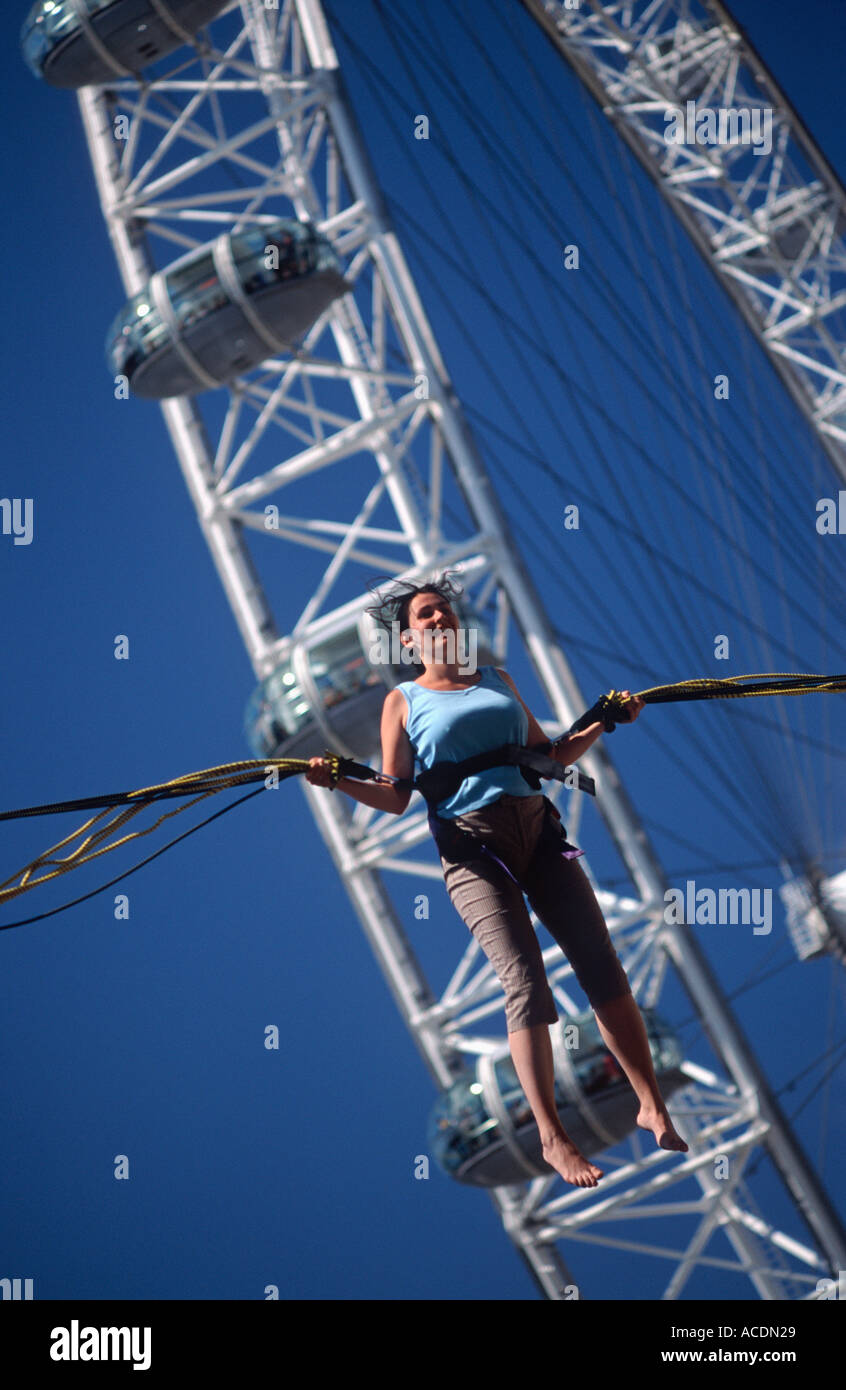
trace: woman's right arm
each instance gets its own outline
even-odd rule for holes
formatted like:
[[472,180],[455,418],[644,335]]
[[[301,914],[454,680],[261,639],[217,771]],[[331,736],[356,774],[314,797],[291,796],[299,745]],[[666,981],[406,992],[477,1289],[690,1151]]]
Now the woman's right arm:
[[[394,689],[386,696],[383,706],[381,722],[382,771],[386,776],[405,779],[414,777],[414,751],[402,722],[406,702],[401,691]],[[387,783],[365,782],[342,776],[336,786],[361,803],[379,810],[399,815],[405,812],[412,794],[410,790],[400,790]],[[312,785],[328,787],[332,784],[327,761],[321,757],[312,757],[305,777]]]

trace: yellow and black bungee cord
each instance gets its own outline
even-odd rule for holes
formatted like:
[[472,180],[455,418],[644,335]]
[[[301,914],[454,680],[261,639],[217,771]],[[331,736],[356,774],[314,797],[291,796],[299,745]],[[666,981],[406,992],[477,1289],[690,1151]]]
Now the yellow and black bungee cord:
[[[271,771],[276,782],[304,773],[311,767],[308,759],[270,758],[235,762],[192,773],[139,790],[49,804],[0,813],[0,821],[100,807],[104,809],[0,885],[0,904],[132,840],[151,833],[163,822],[221,790],[256,781],[264,783]],[[699,700],[846,691],[846,676],[819,676],[784,673],[763,673],[719,679],[702,678],[646,689],[635,696],[648,704]],[[133,873],[188,836],[265,789],[264,784],[199,823],[108,883],[51,911],[11,923],[0,924],[0,931],[44,919],[89,899]],[[617,722],[629,722],[621,693],[613,690],[602,697],[573,724],[567,734],[580,731],[595,722],[602,722],[607,732],[612,732]],[[326,750],[323,755],[329,765],[332,788],[345,775],[361,780],[384,780],[395,786],[415,787],[416,781],[390,778],[363,764]],[[147,806],[178,797],[194,798],[162,815],[146,829],[129,833],[109,843],[103,842]],[[94,832],[93,828],[107,813],[110,807],[126,807]],[[79,839],[80,843],[63,857],[52,856]],[[49,872],[33,877],[39,869],[53,866]]]
[[[0,905],[25,892],[134,839],[150,834],[165,821],[221,790],[256,781],[264,783],[272,771],[278,782],[305,772],[310,766],[308,759],[270,759],[235,762],[184,775],[168,782],[133,791],[72,800],[0,813],[0,821],[102,807],[106,808],[40,855],[21,871],[0,884]],[[22,921],[0,924],[2,930],[36,921],[84,901],[131,874],[178,842],[265,789],[264,784],[188,830],[136,865],[97,889],[54,910]],[[194,797],[189,801],[162,815],[150,826],[124,835],[110,843],[102,843],[150,804],[179,797]],[[325,755],[334,784],[344,775],[379,776],[373,770],[326,750]],[[119,812],[94,831],[93,827],[107,815],[109,806],[129,808]],[[76,841],[80,842],[63,857],[52,857]],[[34,878],[36,871],[53,865],[51,871]]]
[[[794,695],[824,691],[829,692],[846,691],[846,676],[818,676],[789,673],[759,673],[723,678],[697,678],[674,684],[653,687],[637,693],[636,698],[643,699],[647,704],[672,703],[696,700],[781,695]],[[592,722],[600,721],[606,724],[606,732],[612,732],[616,722],[627,723],[627,717],[620,692],[611,691],[581,716],[568,732],[576,732],[586,727]]]

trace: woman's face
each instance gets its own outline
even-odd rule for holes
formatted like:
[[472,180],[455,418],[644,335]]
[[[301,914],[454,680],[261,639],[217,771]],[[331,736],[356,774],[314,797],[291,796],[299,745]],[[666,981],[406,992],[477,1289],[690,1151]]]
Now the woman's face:
[[[435,592],[423,592],[415,595],[409,606],[407,631],[421,634],[428,629],[456,630],[458,626],[458,619],[447,601]],[[435,639],[435,651],[437,651],[437,639]]]

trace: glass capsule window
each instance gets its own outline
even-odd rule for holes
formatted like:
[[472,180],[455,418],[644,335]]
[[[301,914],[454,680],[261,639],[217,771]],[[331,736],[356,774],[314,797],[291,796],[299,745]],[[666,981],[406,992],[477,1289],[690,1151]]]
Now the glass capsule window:
[[[340,271],[340,266],[334,251],[324,237],[317,236],[312,227],[286,220],[280,223],[236,234],[231,237],[232,255],[242,284],[248,294],[268,285],[307,274],[327,266]],[[276,265],[267,254],[272,247],[276,252]],[[325,254],[320,265],[317,250],[318,244]]]
[[[41,76],[44,57],[79,27],[79,21],[76,12],[66,0],[41,0],[33,8],[22,26],[21,45],[24,58],[36,76]],[[82,9],[88,17],[106,8],[113,0],[82,0]]]
[[472,1158],[489,1147],[499,1123],[488,1114],[481,1095],[482,1088],[475,1080],[475,1072],[466,1072],[437,1102],[431,1113],[428,1131],[428,1145],[440,1166],[449,1174],[457,1172]]
[[[278,285],[286,279],[306,275],[322,269],[330,269],[341,275],[340,262],[329,241],[312,227],[289,218],[263,227],[250,228],[232,235],[230,241],[236,272],[248,295]],[[216,271],[212,247],[204,247],[165,274],[165,284],[178,326],[185,331],[232,302]],[[128,303],[114,321],[107,339],[107,353],[112,371],[132,376],[133,369],[167,343],[169,332],[152,303],[146,287]],[[277,266],[268,266],[268,246],[275,246],[279,253]]]
[[379,674],[371,668],[362,650],[357,629],[352,629],[314,648],[311,654],[311,670],[324,707],[328,707],[355,694],[368,685],[381,684]]
[[[263,230],[256,229],[249,232],[233,235],[230,242],[234,264],[241,284],[248,295],[264,287],[276,284],[280,277],[280,269],[268,263],[267,251],[272,242]],[[279,268],[283,261],[283,255],[279,253]],[[293,246],[293,237],[289,244]]]
[[219,279],[211,251],[206,251],[195,260],[168,273],[164,279],[176,320],[180,327],[187,329],[210,313],[228,303],[228,296]]
[[165,276],[165,281],[171,301],[174,305],[186,297],[202,283],[212,277],[217,277],[211,248],[198,248],[190,259],[170,269]]
[[[248,703],[244,724],[247,741],[257,757],[270,755],[280,743],[298,733],[314,719],[314,707],[307,691],[302,688],[290,663],[285,663],[264,680]],[[318,693],[321,708],[328,711],[371,686],[385,687],[379,675],[369,664],[362,650],[356,627],[312,648],[309,657],[310,672]]]
[[678,1040],[669,1025],[662,1022],[652,1010],[642,1009],[645,1024],[656,1072],[667,1072],[681,1067],[683,1060],[683,1052]]
[[299,720],[294,711],[294,704],[301,699],[301,693],[297,688],[293,673],[287,668],[281,668],[269,676],[254,693],[249,702],[245,717],[245,731],[248,742],[256,757],[268,756],[299,728]]
[[[525,1124],[534,1122],[533,1113],[520,1084],[513,1062],[509,1057],[499,1061],[495,1066],[498,1088],[511,1122],[515,1129],[521,1129]],[[554,1084],[554,1096],[556,1108],[560,1110],[567,1102],[556,1078]]]
[[134,370],[148,355],[166,342],[169,336],[169,329],[162,321],[150,297],[149,289],[145,288],[135,296],[114,320],[107,336],[107,357],[114,372],[131,376]]

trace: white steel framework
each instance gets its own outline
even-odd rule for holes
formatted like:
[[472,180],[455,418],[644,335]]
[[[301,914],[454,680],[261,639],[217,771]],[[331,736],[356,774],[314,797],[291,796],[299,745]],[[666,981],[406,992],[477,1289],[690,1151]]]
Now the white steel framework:
[[720,0],[585,0],[574,6],[566,0],[522,0],[650,175],[769,356],[784,385],[817,432],[840,478],[846,480],[846,190],[750,43]]
[[[532,583],[522,568],[507,522],[466,425],[384,205],[348,100],[319,0],[280,0],[279,9],[244,0],[213,23],[194,47],[181,48],[148,82],[117,78],[78,96],[103,212],[127,295],[135,295],[162,264],[162,250],[180,254],[227,231],[292,213],[311,220],[332,239],[353,290],[326,310],[295,355],[274,357],[212,396],[166,400],[161,407],[192,501],[258,679],[289,658],[299,662],[308,643],[351,630],[366,600],[361,567],[410,579],[459,565],[476,611],[497,605],[496,659],[502,662],[509,626],[517,630],[550,706],[549,733],[570,725],[587,706]],[[599,1189],[569,1189],[553,1174],[494,1190],[491,1195],[506,1230],[545,1296],[562,1299],[576,1282],[564,1262],[561,1242],[587,1242],[654,1255],[671,1266],[664,1297],[678,1299],[696,1266],[709,1265],[745,1274],[762,1299],[812,1297],[817,1280],[846,1265],[846,1240],[839,1219],[783,1115],[690,929],[663,923],[665,876],[606,751],[594,747],[583,766],[597,781],[600,812],[632,879],[628,896],[598,891],[614,941],[641,1005],[657,1004],[668,965],[677,971],[704,1024],[715,1058],[713,1070],[686,1063],[689,1084],[671,1107],[689,1154],[641,1153],[637,1134],[602,1159],[608,1173]],[[501,990],[474,942],[464,951],[447,983],[438,989],[427,980],[390,898],[389,883],[442,879],[439,865],[412,851],[430,843],[423,804],[417,797],[399,821],[303,784],[307,800],[394,999],[437,1087],[446,1088],[470,1058],[507,1056]],[[245,540],[252,533],[280,574],[293,553],[325,562],[310,599],[284,636]],[[766,1146],[809,1230],[805,1242],[775,1228],[760,1210],[743,1168],[758,1146]],[[561,1014],[578,1013],[568,964],[555,946],[543,954]],[[320,518],[296,511],[297,483],[326,469],[327,514]],[[644,1220],[675,1216],[680,1236],[671,1248],[642,1236]],[[463,536],[451,539],[444,521],[450,480],[467,508]],[[262,504],[287,488],[290,504],[270,530]],[[734,1155],[730,1182],[713,1179],[715,1155]],[[339,522],[328,503],[336,479],[350,514]],[[734,1257],[712,1254],[713,1237],[724,1231]],[[607,1235],[609,1221],[630,1225],[631,1239]],[[579,794],[574,792],[564,820],[575,829]],[[396,520],[376,526],[373,516],[386,503]],[[116,138],[118,114],[129,117],[129,138]],[[329,605],[334,589],[352,596]]]

